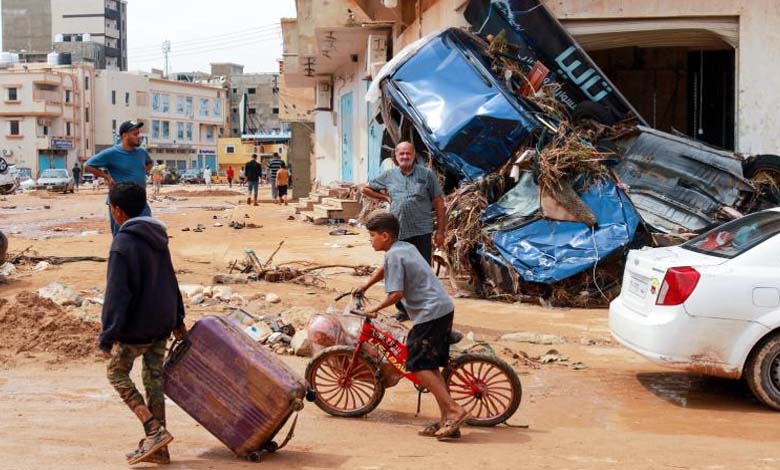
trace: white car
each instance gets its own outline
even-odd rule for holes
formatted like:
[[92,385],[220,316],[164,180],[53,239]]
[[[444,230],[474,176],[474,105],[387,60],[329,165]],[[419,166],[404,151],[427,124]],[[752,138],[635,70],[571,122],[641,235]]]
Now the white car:
[[74,192],[74,182],[66,169],[48,169],[43,171],[37,181],[37,186],[50,191]]
[[780,410],[780,236],[780,209],[771,209],[746,216],[718,227],[679,246],[633,250],[628,254],[621,293],[609,306],[609,323],[612,334],[620,343],[656,363],[708,375],[737,379],[744,378],[755,395],[769,407]]

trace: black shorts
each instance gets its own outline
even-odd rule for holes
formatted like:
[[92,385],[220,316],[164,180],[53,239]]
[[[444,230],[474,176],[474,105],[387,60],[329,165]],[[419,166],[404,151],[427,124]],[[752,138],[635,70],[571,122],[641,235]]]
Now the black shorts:
[[429,265],[431,264],[432,254],[432,233],[420,235],[401,240],[414,245]]
[[426,370],[434,370],[448,366],[450,339],[454,315],[454,311],[443,317],[413,326],[408,335],[406,341],[408,352],[406,367],[408,371],[412,372]]
[[287,194],[288,186],[284,185],[286,186],[277,186],[278,195],[279,197],[286,196]]

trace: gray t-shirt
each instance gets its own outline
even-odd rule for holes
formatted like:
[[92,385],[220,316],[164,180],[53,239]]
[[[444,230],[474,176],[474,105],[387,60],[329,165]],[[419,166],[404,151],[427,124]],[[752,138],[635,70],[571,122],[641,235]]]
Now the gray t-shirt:
[[396,241],[387,252],[384,259],[385,276],[384,283],[386,293],[402,291],[404,296],[402,301],[410,318],[415,325],[438,319],[452,312],[454,308],[452,301],[431,268],[413,244],[401,241]]
[[433,198],[442,196],[443,192],[437,178],[432,171],[419,164],[415,164],[412,173],[405,175],[399,167],[392,168],[384,172],[369,183],[369,187],[376,191],[386,190],[391,198],[390,212],[398,218],[400,225],[399,240],[405,240],[417,236],[433,233]]

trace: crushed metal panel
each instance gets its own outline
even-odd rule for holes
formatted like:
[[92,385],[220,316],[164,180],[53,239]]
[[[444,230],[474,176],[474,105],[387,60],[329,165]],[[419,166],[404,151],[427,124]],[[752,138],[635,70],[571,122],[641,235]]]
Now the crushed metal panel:
[[695,141],[639,126],[640,134],[620,144],[625,148],[624,157],[615,169],[622,183],[629,185],[628,196],[647,224],[660,231],[667,233],[699,231],[717,222],[717,216],[723,206],[737,207],[754,188],[742,175],[742,160],[732,153],[715,149]]
[[531,112],[524,107],[515,96],[506,91],[491,73],[482,56],[484,46],[474,37],[458,29],[451,28],[430,39],[388,76],[381,91],[405,117],[411,120],[416,130],[437,161],[460,180],[475,181],[496,170],[512,157],[517,149],[540,124]]
[[580,195],[583,200],[596,216],[598,225],[593,229],[582,223],[538,220],[516,229],[494,233],[492,237],[493,243],[500,253],[516,270],[525,281],[552,284],[589,269],[597,262],[606,258],[618,250],[627,246],[634,238],[639,221],[639,217],[625,194],[610,180],[603,180],[594,184]]

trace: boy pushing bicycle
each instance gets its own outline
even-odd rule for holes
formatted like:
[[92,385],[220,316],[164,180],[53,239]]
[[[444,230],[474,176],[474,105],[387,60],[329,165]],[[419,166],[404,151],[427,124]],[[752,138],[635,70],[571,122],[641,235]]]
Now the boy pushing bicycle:
[[366,224],[374,250],[386,252],[383,266],[375,272],[366,284],[354,292],[362,294],[379,281],[384,280],[387,297],[378,305],[365,311],[366,315],[375,315],[378,311],[402,301],[414,325],[407,337],[408,356],[405,369],[415,374],[422,385],[434,395],[441,413],[440,421],[428,425],[417,434],[443,439],[460,437],[460,426],[470,417],[465,409],[454,401],[440,372],[440,368],[448,366],[449,357],[449,343],[454,314],[454,307],[452,301],[426,261],[412,244],[398,240],[399,223],[394,215],[384,212],[373,215]]

